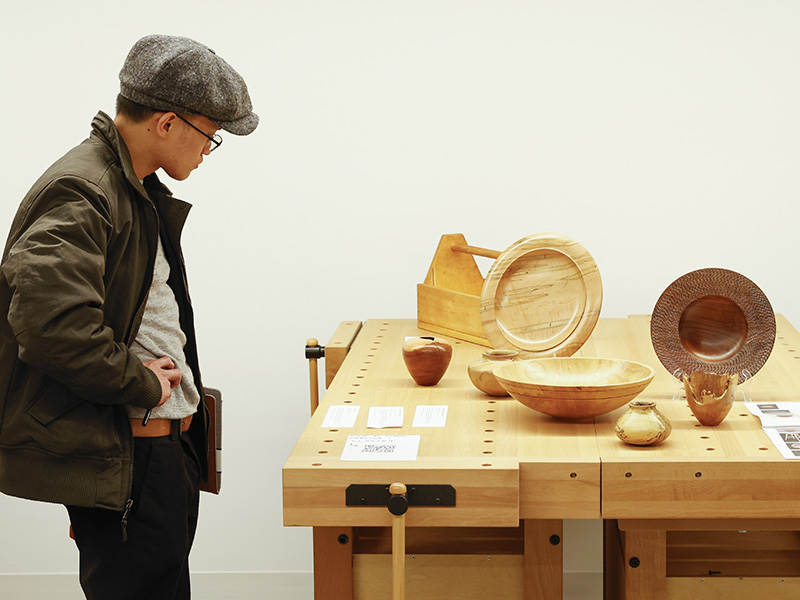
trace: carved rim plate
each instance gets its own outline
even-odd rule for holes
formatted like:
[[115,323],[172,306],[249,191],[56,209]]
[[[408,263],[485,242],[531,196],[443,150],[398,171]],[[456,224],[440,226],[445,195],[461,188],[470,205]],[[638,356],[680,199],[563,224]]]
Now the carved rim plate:
[[690,272],[674,281],[662,294],[654,307],[651,322],[651,340],[657,356],[666,369],[680,380],[684,373],[690,374],[696,371],[705,371],[718,374],[738,374],[740,383],[756,374],[768,359],[774,345],[776,332],[775,314],[767,297],[752,281],[737,272],[718,268],[708,268]]
[[552,233],[544,233],[526,237],[510,246],[495,260],[484,282],[481,297],[481,321],[488,341],[495,348],[513,348],[524,358],[571,356],[582,346],[593,330],[599,317],[602,301],[602,283],[596,263],[584,247],[569,237]]

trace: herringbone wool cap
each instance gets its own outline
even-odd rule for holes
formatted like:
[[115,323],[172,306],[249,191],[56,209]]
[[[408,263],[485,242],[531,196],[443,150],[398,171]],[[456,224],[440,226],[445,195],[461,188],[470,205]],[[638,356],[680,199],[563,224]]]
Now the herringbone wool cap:
[[130,51],[120,72],[120,93],[123,97],[154,110],[203,115],[225,130],[236,135],[246,135],[254,131],[260,119],[252,110],[252,105],[245,81],[231,66],[208,47],[188,38],[163,35],[150,35],[139,40]]

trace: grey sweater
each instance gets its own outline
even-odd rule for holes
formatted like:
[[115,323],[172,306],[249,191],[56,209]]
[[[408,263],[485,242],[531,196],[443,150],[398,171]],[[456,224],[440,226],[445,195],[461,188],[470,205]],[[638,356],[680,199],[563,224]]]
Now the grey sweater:
[[[140,328],[130,349],[144,362],[168,355],[182,374],[181,384],[173,389],[170,397],[165,404],[152,409],[151,418],[181,419],[195,413],[200,401],[191,370],[187,364],[184,349],[187,339],[179,324],[179,308],[173,292],[167,282],[170,274],[170,268],[159,237],[152,283],[146,303]],[[143,418],[146,410],[130,405],[126,405],[130,418]]]

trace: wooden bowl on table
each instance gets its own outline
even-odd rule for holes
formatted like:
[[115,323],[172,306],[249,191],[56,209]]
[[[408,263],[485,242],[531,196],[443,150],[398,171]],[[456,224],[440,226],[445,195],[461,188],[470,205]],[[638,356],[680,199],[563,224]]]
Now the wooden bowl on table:
[[518,361],[498,368],[494,373],[497,379],[510,395],[529,408],[554,417],[571,420],[586,420],[605,414],[625,405],[643,391],[654,377],[654,369],[645,364],[627,360],[598,358],[569,357],[565,358],[547,358]]

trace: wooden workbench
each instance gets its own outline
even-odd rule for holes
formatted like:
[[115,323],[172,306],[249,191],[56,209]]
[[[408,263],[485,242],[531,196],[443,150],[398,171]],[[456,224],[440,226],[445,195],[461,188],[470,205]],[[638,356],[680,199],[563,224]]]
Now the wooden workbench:
[[[661,446],[641,448],[620,444],[612,432],[617,412],[595,419],[602,470],[602,515],[606,522],[606,597],[633,600],[752,598],[769,596],[772,600],[800,598],[800,552],[800,462],[784,459],[763,431],[759,420],[739,401],[719,427],[704,427],[694,418],[684,396],[673,402],[677,381],[660,365],[655,379],[639,398],[655,401],[674,426],[670,438]],[[779,314],[776,343],[768,361],[751,381],[741,386],[755,402],[800,402],[800,334]],[[582,351],[587,355],[614,356],[659,365],[649,338],[649,319],[643,318],[601,321]]]
[[[440,383],[432,387],[418,387],[409,376],[400,353],[405,336],[430,334],[417,329],[413,320],[368,320],[357,335],[322,401],[284,467],[284,524],[315,527],[315,599],[389,598],[390,573],[388,531],[392,519],[386,508],[345,506],[345,488],[354,483],[450,484],[457,489],[457,507],[411,507],[407,514],[407,598],[418,598],[444,585],[456,586],[447,597],[462,589],[465,598],[561,598],[562,518],[600,518],[600,464],[593,423],[561,423],[527,409],[510,398],[490,398],[474,388],[467,377],[467,365],[481,357],[481,347],[452,339],[454,351],[450,367]],[[380,434],[421,434],[418,460],[411,462],[343,462],[339,460],[348,435]],[[401,429],[367,430],[366,421],[369,406],[404,406],[405,424]],[[354,428],[335,430],[320,427],[330,405],[355,404],[362,406]],[[448,416],[445,428],[415,429],[410,426],[417,405],[448,405]],[[339,349],[350,345],[335,336],[333,346]],[[441,572],[458,573],[456,577],[440,578]],[[345,336],[355,329],[344,326]]]
[[[525,599],[562,597],[562,519],[606,519],[606,597],[610,599],[717,598],[722,589],[728,598],[746,598],[746,587],[779,577],[793,598],[800,594],[788,566],[800,551],[794,530],[800,530],[800,463],[784,460],[762,432],[759,421],[739,404],[718,428],[699,427],[684,400],[672,401],[677,382],[659,364],[653,351],[646,316],[625,319],[602,319],[578,355],[628,358],[652,365],[658,373],[641,398],[654,400],[673,423],[673,434],[662,446],[645,448],[625,446],[613,435],[613,425],[625,408],[585,423],[561,422],[528,409],[512,399],[490,398],[474,388],[467,377],[467,365],[480,357],[481,347],[451,338],[454,359],[441,382],[435,387],[417,387],[407,373],[400,351],[405,336],[426,335],[413,320],[376,320],[344,323],[328,344],[328,390],[285,465],[283,475],[285,526],[314,526],[315,599],[389,598],[391,589],[391,514],[383,507],[345,506],[345,489],[352,484],[451,484],[457,491],[456,507],[411,507],[407,514],[407,598],[438,597]],[[800,383],[800,335],[780,316],[774,354],[747,388],[755,400],[791,401]],[[421,435],[418,459],[404,462],[345,462],[339,460],[348,435]],[[404,427],[379,431],[365,428],[370,406],[404,406]],[[320,427],[330,405],[353,404],[361,407],[354,428],[336,430]],[[448,416],[445,428],[411,428],[415,407],[420,405],[448,405]],[[779,537],[787,554],[776,567],[773,550],[769,559],[742,561],[738,556],[751,547],[760,553]]]

